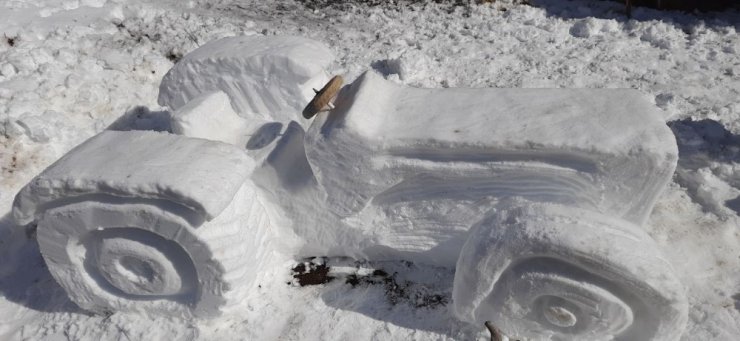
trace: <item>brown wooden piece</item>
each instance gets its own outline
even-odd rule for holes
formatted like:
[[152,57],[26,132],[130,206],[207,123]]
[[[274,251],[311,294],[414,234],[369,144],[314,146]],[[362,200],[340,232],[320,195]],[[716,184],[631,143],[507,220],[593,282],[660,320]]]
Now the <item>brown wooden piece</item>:
[[343,78],[338,75],[332,78],[321,90],[317,91],[315,96],[303,110],[303,117],[307,119],[311,118],[326,107],[336,95],[342,86],[343,84]]
[[493,325],[491,321],[486,321],[484,324],[485,326],[489,331],[491,335],[491,341],[501,341],[503,340],[503,336],[501,332],[498,328]]

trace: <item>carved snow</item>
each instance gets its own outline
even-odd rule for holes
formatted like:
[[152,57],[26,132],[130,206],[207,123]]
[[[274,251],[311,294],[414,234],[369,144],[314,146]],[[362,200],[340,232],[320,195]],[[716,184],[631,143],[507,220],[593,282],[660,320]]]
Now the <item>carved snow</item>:
[[104,132],[76,148],[28,184],[16,197],[14,216],[22,225],[37,221],[39,245],[53,275],[81,307],[97,312],[128,310],[213,316],[230,304],[241,304],[270,244],[289,256],[347,256],[377,260],[401,259],[457,268],[453,290],[455,315],[477,325],[489,319],[508,334],[529,338],[675,340],[683,331],[687,315],[686,294],[652,239],[640,228],[676,167],[677,147],[672,134],[652,103],[633,89],[417,89],[396,85],[369,71],[341,90],[331,112],[319,113],[306,131],[300,111],[327,79],[323,68],[334,58],[322,44],[297,37],[237,37],[209,43],[184,58],[164,77],[159,101],[173,109],[173,131],[186,136],[147,132]]
[[47,169],[22,190],[16,201],[15,212],[20,221],[38,218],[38,244],[53,276],[81,308],[100,313],[115,311],[144,311],[163,314],[215,316],[228,305],[240,302],[260,265],[260,259],[269,228],[268,220],[247,176],[253,167],[251,160],[238,148],[225,144],[154,132],[124,132],[106,131],[82,144]]
[[141,131],[123,132],[105,131],[78,146],[45,170],[20,191],[15,199],[13,212],[15,220],[22,225],[27,225],[44,212],[39,210],[62,205],[74,201],[83,201],[100,197],[126,197],[146,199],[161,199],[175,204],[187,210],[194,221],[213,219],[230,204],[237,189],[249,178],[255,163],[240,149],[230,145],[199,139],[192,139],[165,133]]
[[242,117],[272,121],[287,122],[291,120],[304,121],[300,114],[303,108],[314,95],[313,88],[319,89],[330,79],[324,70],[335,58],[326,46],[319,42],[304,38],[287,36],[265,36],[258,35],[226,38],[207,43],[184,57],[166,74],[160,86],[159,103],[176,110],[205,92],[222,91],[229,96],[236,112]]
[[[378,252],[392,258],[401,256],[439,265],[454,265],[470,226],[479,220],[500,199],[513,197],[583,208],[642,224],[651,210],[656,198],[670,178],[676,165],[677,150],[673,136],[652,105],[636,91],[625,89],[421,89],[398,86],[369,71],[338,95],[335,110],[328,115],[319,115],[306,135],[306,155],[326,201],[332,222],[320,222],[318,226],[342,224],[335,235],[314,233],[310,224],[295,227],[313,247],[325,244],[324,253],[345,245],[341,252],[373,258]],[[300,201],[321,201],[319,197]]]
[[587,210],[554,204],[543,204],[514,200],[500,205],[490,216],[474,226],[457,263],[453,293],[454,311],[462,319],[481,324],[488,320],[509,334],[526,339],[585,340],[678,340],[687,320],[688,306],[682,286],[673,273],[670,263],[660,255],[656,244],[642,229],[630,223]]
[[203,94],[194,98],[173,113],[171,123],[173,133],[186,136],[224,142],[238,146],[245,146],[250,132],[254,131],[261,123],[254,120],[247,120],[238,116],[232,107],[228,95],[220,90]]

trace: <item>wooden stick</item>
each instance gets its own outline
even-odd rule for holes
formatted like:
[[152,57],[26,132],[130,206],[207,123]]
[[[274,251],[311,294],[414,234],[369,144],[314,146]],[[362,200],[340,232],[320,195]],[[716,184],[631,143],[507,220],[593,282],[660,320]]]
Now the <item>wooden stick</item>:
[[331,101],[336,95],[343,85],[343,78],[338,75],[332,78],[321,90],[317,91],[315,96],[303,110],[303,117],[307,119],[311,118],[330,104]]
[[501,332],[498,328],[493,325],[491,321],[486,321],[484,324],[491,334],[491,341],[503,341],[503,336]]

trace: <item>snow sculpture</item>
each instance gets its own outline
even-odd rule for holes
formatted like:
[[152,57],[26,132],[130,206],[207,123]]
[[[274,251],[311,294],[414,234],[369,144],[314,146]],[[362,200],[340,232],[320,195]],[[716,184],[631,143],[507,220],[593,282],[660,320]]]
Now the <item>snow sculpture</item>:
[[162,133],[137,131],[127,132],[105,131],[80,145],[40,174],[17,195],[14,205],[15,220],[22,224],[38,221],[37,233],[39,246],[53,276],[81,308],[100,313],[111,311],[139,311],[181,315],[214,316],[229,303],[239,303],[245,293],[241,288],[248,287],[258,270],[259,251],[267,232],[267,218],[248,177],[255,164],[241,149],[226,144]]
[[454,310],[462,319],[482,323],[489,320],[509,334],[526,339],[587,340],[678,340],[686,322],[687,306],[684,289],[668,269],[672,266],[658,253],[657,246],[647,234],[635,225],[591,211],[554,204],[541,204],[520,200],[506,203],[473,228],[458,261],[454,286]]
[[583,339],[675,339],[680,335],[687,318],[687,300],[668,262],[661,257],[653,240],[636,225],[642,225],[677,165],[677,148],[673,136],[651,103],[634,90],[562,89],[418,89],[398,86],[368,72],[341,93],[332,112],[318,117],[305,136],[306,154],[321,188],[326,192],[327,209],[340,228],[334,235],[318,234],[300,226],[295,229],[314,245],[326,245],[324,252],[333,253],[338,245],[346,247],[340,252],[368,258],[401,258],[441,265],[457,264],[453,293],[454,311],[461,319],[480,324],[489,319],[508,332],[528,338]]
[[208,43],[183,57],[165,76],[160,86],[159,103],[173,110],[177,110],[194,98],[206,92],[223,91],[229,96],[236,112],[241,116],[246,118],[285,122],[292,120],[303,121],[300,114],[304,106],[313,96],[313,88],[319,89],[330,79],[324,70],[334,59],[333,54],[324,44],[305,38],[288,36],[269,36],[256,35],[225,38]]
[[244,146],[248,140],[248,134],[256,129],[258,122],[241,118],[233,109],[228,95],[221,91],[215,91],[202,94],[194,98],[171,114],[171,125],[173,133],[186,136],[224,142],[238,146]]
[[652,104],[632,89],[416,89],[396,85],[369,71],[341,90],[331,112],[318,114],[309,128],[300,115],[315,82],[328,80],[323,69],[333,58],[324,45],[296,37],[239,37],[212,42],[185,57],[163,80],[159,101],[171,107],[173,132],[182,136],[150,132],[104,132],[81,145],[39,175],[16,196],[14,215],[21,225],[38,221],[38,243],[53,275],[81,307],[94,311],[127,310],[212,316],[243,298],[273,240],[298,238],[298,244],[281,243],[279,251],[295,256],[337,255],[378,260],[401,259],[457,268],[453,290],[453,310],[460,319],[481,325],[489,319],[508,334],[535,339],[638,339],[671,340],[679,338],[687,319],[687,301],[681,285],[651,238],[640,228],[676,167],[677,148],[672,134]]
[[[315,245],[348,245],[342,252],[357,253],[372,233],[373,241],[368,247],[370,253],[380,245],[418,255],[422,261],[454,266],[468,231],[501,198],[518,197],[585,208],[622,218],[639,225],[644,222],[658,194],[669,180],[676,163],[677,151],[673,136],[648,102],[633,90],[563,89],[418,89],[398,86],[373,73],[366,73],[341,92],[330,115],[319,115],[305,136],[306,156],[318,184],[317,197],[325,193],[326,200],[329,211],[359,236],[351,238],[346,231],[340,239],[315,238],[310,230],[301,232]],[[389,220],[389,224],[377,224],[379,217]],[[440,255],[440,245],[451,252]],[[631,123],[638,120],[644,123],[637,127]]]

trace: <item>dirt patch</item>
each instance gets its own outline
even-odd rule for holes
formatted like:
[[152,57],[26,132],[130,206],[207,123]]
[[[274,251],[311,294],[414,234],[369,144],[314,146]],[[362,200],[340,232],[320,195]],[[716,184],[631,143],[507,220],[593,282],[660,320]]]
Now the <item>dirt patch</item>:
[[30,177],[31,174],[23,174],[38,161],[35,147],[28,148],[19,143],[15,143],[7,140],[0,135],[0,160],[0,184],[10,184],[24,181],[24,179]]
[[433,291],[427,287],[410,281],[403,280],[399,280],[396,273],[390,275],[383,270],[378,269],[374,271],[369,275],[361,276],[354,274],[347,276],[345,282],[353,287],[375,285],[383,285],[386,298],[391,305],[395,305],[401,303],[405,303],[417,308],[427,308],[432,309],[449,304],[449,299],[446,295],[439,293]]
[[[342,281],[354,288],[373,286],[381,286],[388,303],[393,306],[400,304],[407,304],[413,307],[434,309],[447,305],[450,301],[450,293],[441,291],[424,284],[406,280],[396,272],[389,274],[386,270],[369,268],[367,262],[359,261],[352,263],[346,262],[342,263],[335,260],[322,257],[306,259],[292,268],[293,281],[287,283],[291,285],[305,286],[326,284],[334,280]],[[413,264],[409,262],[400,262],[403,266],[398,268],[411,270]]]
[[333,280],[335,278],[329,275],[330,268],[324,264],[318,264],[311,262],[305,262],[299,264],[292,269],[293,273],[293,277],[297,282],[301,286],[325,284]]
[[168,51],[165,55],[166,58],[172,62],[175,63],[179,62],[183,57],[183,53],[178,51],[173,48]]
[[11,37],[5,36],[5,41],[10,47],[14,47],[16,43],[17,39],[17,37]]

